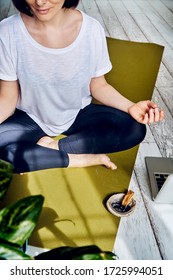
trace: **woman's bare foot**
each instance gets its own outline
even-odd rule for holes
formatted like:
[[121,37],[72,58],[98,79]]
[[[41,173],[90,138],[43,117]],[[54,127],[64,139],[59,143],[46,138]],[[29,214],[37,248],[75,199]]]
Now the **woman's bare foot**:
[[111,160],[107,155],[103,154],[69,154],[69,166],[67,167],[86,167],[99,165],[103,165],[112,170],[118,169],[117,168],[117,167]]
[[[69,158],[69,163],[68,167],[86,167],[99,165],[103,165],[112,170],[118,169],[117,168],[117,167],[110,159],[107,155],[103,154],[68,154]],[[58,142],[57,140],[53,140],[51,137],[45,136],[44,135],[37,143],[37,144],[45,147],[58,150]]]
[[49,148],[58,150],[59,149],[58,145],[58,141],[57,140],[53,140],[52,138],[48,136],[43,136],[45,137],[40,138],[38,142],[37,143],[38,145],[43,146]]

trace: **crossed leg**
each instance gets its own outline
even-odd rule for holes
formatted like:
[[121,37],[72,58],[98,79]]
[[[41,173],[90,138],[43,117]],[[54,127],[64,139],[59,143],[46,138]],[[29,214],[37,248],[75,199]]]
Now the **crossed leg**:
[[103,165],[113,170],[117,167],[106,154],[120,151],[128,149],[140,143],[145,136],[146,131],[146,127],[138,123],[127,114],[121,111],[105,106],[90,104],[79,112],[79,113],[71,127],[66,131],[63,134],[67,136],[58,142],[46,135],[46,133],[24,112],[18,110],[8,119],[4,123],[0,124],[0,158],[10,162],[14,165],[14,172],[19,173],[39,170],[51,168],[78,167],[84,167],[96,165]]
[[103,165],[113,170],[117,168],[115,164],[110,159],[106,154],[120,151],[128,149],[140,143],[145,136],[146,128],[144,125],[138,123],[128,114],[119,110],[106,106],[102,105],[90,104],[79,112],[79,113],[71,127],[62,134],[68,136],[58,141],[46,136],[41,137],[37,143],[38,145],[56,150],[64,151],[68,153],[69,161],[68,167],[82,167],[96,165]]
[[[110,159],[106,154],[68,154],[69,158],[69,163],[68,167],[85,167],[99,165],[104,165],[112,170],[114,170],[117,168],[116,166]],[[44,135],[37,143],[38,145],[49,148],[57,150],[58,148],[58,142],[57,140],[53,140],[51,137],[45,136]]]

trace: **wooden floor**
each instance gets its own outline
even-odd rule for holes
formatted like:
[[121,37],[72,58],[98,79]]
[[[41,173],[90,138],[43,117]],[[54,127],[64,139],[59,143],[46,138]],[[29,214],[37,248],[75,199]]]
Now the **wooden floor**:
[[135,192],[138,207],[132,215],[126,218],[122,218],[120,224],[117,236],[115,242],[114,250],[120,259],[173,259],[173,205],[159,205],[152,202],[151,197],[144,159],[145,156],[156,156],[173,157],[173,0],[81,0],[79,8],[97,19],[103,26],[107,36],[126,40],[157,43],[165,46],[164,53],[155,89],[153,95],[153,100],[158,103],[160,107],[164,109],[165,113],[165,120],[161,123],[149,126],[147,136],[140,147],[135,166],[131,181],[130,186]]

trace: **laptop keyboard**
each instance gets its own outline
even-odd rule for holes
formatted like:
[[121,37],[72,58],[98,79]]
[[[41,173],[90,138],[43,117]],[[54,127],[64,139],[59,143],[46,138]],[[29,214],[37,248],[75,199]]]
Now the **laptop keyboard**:
[[162,186],[166,180],[167,178],[170,174],[171,173],[154,173],[155,181],[156,179],[156,184],[158,188],[158,192],[162,187]]

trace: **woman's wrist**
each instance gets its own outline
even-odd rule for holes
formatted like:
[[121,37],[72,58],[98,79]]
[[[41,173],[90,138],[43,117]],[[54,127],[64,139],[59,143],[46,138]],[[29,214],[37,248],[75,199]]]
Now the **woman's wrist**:
[[130,114],[130,110],[136,103],[129,101],[129,103],[127,107],[127,113]]

